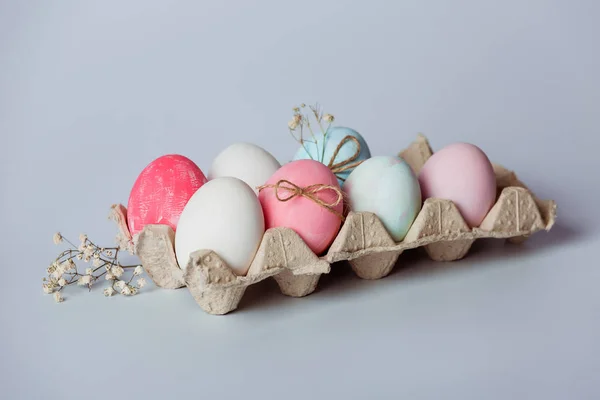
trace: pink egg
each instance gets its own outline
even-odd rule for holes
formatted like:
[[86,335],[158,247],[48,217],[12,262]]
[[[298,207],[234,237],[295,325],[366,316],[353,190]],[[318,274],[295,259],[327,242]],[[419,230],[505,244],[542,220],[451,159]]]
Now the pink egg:
[[[343,202],[341,201],[334,205],[339,199],[337,193],[331,189],[327,189],[312,193],[320,200],[330,205],[335,213],[303,196],[295,196],[287,201],[278,201],[274,188],[270,187],[260,190],[259,197],[265,218],[265,225],[267,229],[275,227],[288,227],[295,231],[315,254],[319,255],[329,247],[335,238],[341,226],[341,220],[339,216],[343,210]],[[282,180],[287,180],[302,188],[317,184],[329,185],[339,190],[339,185],[336,176],[322,163],[312,160],[299,160],[285,164],[269,179],[266,185],[273,185]],[[278,191],[279,197],[284,199],[293,194],[289,184],[282,183]]]
[[127,215],[128,226],[132,236],[139,232],[148,224],[165,224],[175,230],[181,214],[189,199],[207,180],[200,168],[192,160],[180,155],[166,155],[158,158],[145,167],[135,182],[129,197]]
[[496,181],[493,166],[484,152],[476,146],[468,143],[454,143],[433,154],[424,165],[418,176],[423,198],[439,198],[452,200],[459,210],[468,225],[472,227],[478,227],[494,204],[496,197]]

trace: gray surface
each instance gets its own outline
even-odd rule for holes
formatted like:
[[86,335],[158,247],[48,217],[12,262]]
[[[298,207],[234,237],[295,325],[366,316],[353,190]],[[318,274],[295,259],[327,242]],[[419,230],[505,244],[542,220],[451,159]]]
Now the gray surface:
[[[191,398],[322,398],[591,399],[600,397],[600,297],[598,179],[599,8],[597,1],[381,2],[371,0],[354,6],[346,2],[164,2],[0,1],[0,96],[2,248],[0,376],[1,398]],[[279,296],[273,281],[250,288],[237,313],[219,318],[202,313],[186,290],[168,291],[149,288],[136,297],[105,299],[100,292],[72,288],[65,303],[57,305],[40,291],[44,269],[57,251],[50,239],[56,229],[75,239],[81,230],[102,243],[111,243],[115,228],[104,219],[112,202],[125,202],[137,174],[153,157],[172,152],[186,154],[207,170],[212,158],[231,142],[245,140],[264,146],[285,162],[297,149],[285,129],[293,104],[316,101],[367,138],[373,154],[391,154],[406,146],[419,131],[426,133],[435,149],[459,139],[482,146],[492,159],[514,169],[541,197],[557,199],[560,219],[550,234],[540,233],[520,248],[496,242],[478,243],[467,260],[441,265],[414,254],[405,254],[392,275],[378,282],[361,281],[340,265],[322,281],[319,291],[302,300]]]

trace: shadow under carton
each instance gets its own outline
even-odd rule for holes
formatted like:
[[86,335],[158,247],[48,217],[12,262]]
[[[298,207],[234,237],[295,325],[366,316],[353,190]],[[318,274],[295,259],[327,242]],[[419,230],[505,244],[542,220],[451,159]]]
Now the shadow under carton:
[[[396,244],[376,215],[368,212],[350,212],[336,238],[326,254],[321,257],[316,256],[293,230],[286,228],[273,228],[266,231],[246,276],[237,276],[213,250],[198,250],[191,255],[184,271],[177,263],[174,250],[174,231],[166,225],[148,225],[136,237],[131,237],[126,222],[126,208],[122,205],[113,205],[112,214],[119,227],[119,244],[139,257],[147,273],[158,287],[173,289],[186,286],[202,309],[211,314],[225,314],[236,309],[247,287],[270,277],[276,280],[283,294],[296,297],[306,296],[316,289],[320,275],[329,272],[331,263],[348,260],[357,276],[364,279],[379,279],[389,274],[403,251],[423,246],[431,259],[438,261],[452,261],[464,258],[475,240],[481,238],[507,239],[515,243],[520,243],[539,230],[550,230],[556,220],[556,203],[551,200],[540,200],[510,171],[499,165],[494,166],[499,197],[479,227],[469,228],[454,203],[450,200],[431,198],[426,199],[421,210],[403,241]],[[426,138],[420,134],[416,141],[399,154],[417,174],[433,152]]]

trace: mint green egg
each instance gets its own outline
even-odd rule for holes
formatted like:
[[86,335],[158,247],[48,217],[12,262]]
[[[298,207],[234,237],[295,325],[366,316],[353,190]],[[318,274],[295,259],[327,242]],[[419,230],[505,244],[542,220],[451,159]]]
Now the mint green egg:
[[[316,143],[308,142],[304,142],[304,147],[300,147],[293,158],[294,161],[302,159],[312,159],[321,162],[326,165],[340,163],[348,160],[356,154],[358,149],[358,156],[351,163],[363,161],[371,157],[370,151],[366,142],[362,136],[356,131],[352,129],[344,127],[331,127],[328,131],[324,141],[322,133],[316,133]],[[341,171],[334,171],[340,185],[341,186],[355,167],[351,167]],[[346,140],[338,152],[333,161],[332,160],[337,147],[347,136],[350,136],[357,140]],[[308,140],[314,140],[309,137],[304,137]],[[360,149],[356,146],[358,141]]]
[[381,221],[392,238],[397,242],[402,241],[408,232],[418,214],[421,209],[421,192],[418,179],[408,164],[402,158],[391,156],[376,156],[370,158],[354,169],[345,182],[342,189],[346,196],[350,210],[358,212],[370,212],[376,214]]

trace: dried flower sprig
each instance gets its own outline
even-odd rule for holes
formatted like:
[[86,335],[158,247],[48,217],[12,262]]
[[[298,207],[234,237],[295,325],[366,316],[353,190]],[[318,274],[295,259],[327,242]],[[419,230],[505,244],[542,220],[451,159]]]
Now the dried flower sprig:
[[[116,247],[105,248],[97,246],[84,234],[79,235],[80,243],[78,247],[59,233],[54,233],[53,242],[58,245],[64,242],[70,245],[70,248],[60,253],[47,269],[48,276],[43,278],[42,288],[45,293],[52,294],[57,303],[63,302],[62,292],[65,287],[75,284],[86,287],[91,291],[93,285],[103,277],[111,285],[103,291],[105,296],[111,296],[116,293],[127,295],[135,295],[146,283],[145,279],[140,277],[144,271],[142,265],[121,265],[118,259],[120,248]],[[76,261],[81,261],[92,266],[87,268],[81,273]],[[134,269],[131,277],[127,280],[122,278],[126,269]],[[139,277],[136,282],[132,283],[134,277]]]
[[[324,163],[325,144],[327,135],[331,126],[335,119],[333,115],[329,114],[324,114],[318,103],[314,106],[308,106],[310,113],[304,113],[304,109],[308,107],[304,103],[297,107],[292,108],[294,113],[292,119],[288,122],[288,126],[290,133],[294,139],[301,144],[309,156],[314,159],[306,147],[304,143],[313,143],[317,148],[318,153],[317,139],[310,120],[311,115],[315,120],[321,134],[323,135],[322,140],[323,145],[319,157],[318,161]],[[306,128],[310,134],[310,139],[304,138]]]

